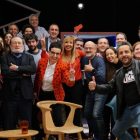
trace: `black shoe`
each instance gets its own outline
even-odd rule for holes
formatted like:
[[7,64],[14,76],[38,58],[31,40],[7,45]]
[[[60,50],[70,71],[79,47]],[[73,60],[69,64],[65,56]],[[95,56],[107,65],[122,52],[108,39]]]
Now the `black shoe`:
[[88,137],[82,130],[81,135],[82,139],[88,139]]

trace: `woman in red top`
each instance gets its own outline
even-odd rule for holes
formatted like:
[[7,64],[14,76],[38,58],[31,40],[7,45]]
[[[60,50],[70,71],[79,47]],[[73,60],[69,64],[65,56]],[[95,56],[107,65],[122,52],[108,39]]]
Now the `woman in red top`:
[[[80,104],[81,106],[82,102],[83,91],[82,78],[81,66],[80,62],[81,58],[85,56],[85,53],[80,50],[76,50],[75,45],[75,41],[73,37],[69,36],[68,36],[64,38],[62,46],[62,53],[59,59],[67,64],[67,69],[69,72],[70,68],[73,68],[75,71],[75,82],[74,86],[70,87],[65,84],[67,83],[63,83],[63,87],[65,92],[65,96],[64,101],[70,102],[78,104]],[[80,109],[77,109],[75,112],[74,120],[74,124],[78,126],[80,126],[81,120],[81,113]],[[46,58],[47,56],[45,49],[46,48],[43,48],[41,56],[42,58]],[[69,113],[69,109],[67,106],[66,108],[66,115],[67,117]]]
[[[75,41],[73,37],[69,36],[68,36],[64,38],[62,46],[62,55],[60,57],[61,60],[67,64],[67,69],[69,70],[71,66],[75,71],[75,83],[73,87],[69,87],[64,83],[63,82],[63,86],[65,93],[65,99],[63,100],[70,102],[78,104],[80,104],[81,106],[82,102],[83,88],[82,81],[82,77],[81,66],[80,61],[83,56],[85,56],[85,53],[80,50],[76,50],[75,45]],[[77,109],[75,113],[74,119],[74,123],[75,125],[80,126],[80,120],[81,113],[80,109]],[[66,107],[66,117],[69,113],[69,108]]]

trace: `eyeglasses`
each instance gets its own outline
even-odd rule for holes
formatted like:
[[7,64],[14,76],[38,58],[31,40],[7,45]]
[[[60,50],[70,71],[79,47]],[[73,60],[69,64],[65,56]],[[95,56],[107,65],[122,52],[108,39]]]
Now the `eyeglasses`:
[[90,47],[88,48],[85,47],[84,50],[89,50],[87,49],[91,50],[94,49]]
[[10,44],[17,45],[15,44],[21,45],[23,43],[21,42],[13,42]]
[[51,54],[53,55],[57,54],[55,55],[58,56],[60,55],[60,53],[56,53],[52,51],[51,50]]

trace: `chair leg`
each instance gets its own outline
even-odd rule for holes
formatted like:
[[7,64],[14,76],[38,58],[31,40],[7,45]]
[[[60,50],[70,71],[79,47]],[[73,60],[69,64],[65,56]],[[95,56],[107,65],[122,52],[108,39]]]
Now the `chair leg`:
[[59,134],[58,136],[58,140],[62,140],[62,134]]
[[138,140],[138,134],[135,128],[134,129],[134,135],[136,138],[136,140]]
[[77,133],[78,137],[78,140],[82,140],[81,133],[79,132]]
[[45,138],[45,140],[48,140],[49,139],[49,135],[46,135]]
[[62,136],[62,140],[66,139],[65,138],[64,134],[60,135]]

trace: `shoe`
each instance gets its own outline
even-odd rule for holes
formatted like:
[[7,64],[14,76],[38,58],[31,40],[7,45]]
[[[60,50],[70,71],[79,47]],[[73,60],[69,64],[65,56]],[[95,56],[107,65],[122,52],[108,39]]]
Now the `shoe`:
[[88,139],[88,137],[82,130],[81,135],[82,139]]

